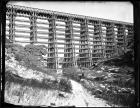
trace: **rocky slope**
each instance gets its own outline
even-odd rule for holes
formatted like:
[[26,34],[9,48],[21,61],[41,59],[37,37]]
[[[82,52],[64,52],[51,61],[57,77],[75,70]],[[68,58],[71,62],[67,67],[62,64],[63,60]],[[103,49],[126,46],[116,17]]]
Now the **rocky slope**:
[[[5,61],[5,71],[6,69],[5,75],[6,79],[5,84],[5,102],[16,105],[31,106],[73,106],[80,107],[78,106],[85,107],[95,107],[99,106],[104,107],[111,106],[104,101],[93,96],[88,92],[84,88],[81,84],[73,80],[66,80],[71,83],[72,91],[71,89],[71,92],[64,91],[70,86],[67,86],[63,84],[60,86],[61,79],[63,79],[63,77],[59,75],[60,76],[55,76],[46,74],[39,71],[34,71],[36,70],[29,69],[19,64],[19,62],[15,60],[14,56],[12,54],[8,54],[5,56],[9,58]],[[46,82],[42,82],[44,81],[44,78]]]

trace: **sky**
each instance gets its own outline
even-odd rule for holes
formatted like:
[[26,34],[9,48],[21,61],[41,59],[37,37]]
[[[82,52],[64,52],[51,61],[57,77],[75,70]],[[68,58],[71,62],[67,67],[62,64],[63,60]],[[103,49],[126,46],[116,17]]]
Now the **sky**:
[[67,2],[61,2],[63,1],[57,2],[44,2],[38,1],[34,2],[28,1],[12,1],[8,3],[11,4],[17,5],[30,7],[42,9],[51,10],[56,11],[65,12],[69,13],[82,15],[95,17],[107,19],[122,21],[127,22],[133,23],[133,4],[130,3],[132,2],[101,2],[89,1],[73,2],[75,1]]

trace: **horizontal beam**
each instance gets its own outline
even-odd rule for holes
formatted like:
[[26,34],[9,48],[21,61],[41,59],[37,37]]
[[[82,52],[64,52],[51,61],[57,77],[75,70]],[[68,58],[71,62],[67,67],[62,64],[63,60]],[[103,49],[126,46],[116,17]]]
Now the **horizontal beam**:
[[122,21],[112,20],[100,18],[95,17],[87,16],[80,15],[67,13],[55,11],[41,9],[35,8],[26,7],[22,6],[14,5],[7,4],[7,8],[13,8],[15,10],[25,11],[25,12],[29,11],[30,12],[34,12],[38,14],[41,13],[53,15],[65,17],[67,18],[72,17],[72,21],[73,20],[76,18],[78,18],[82,20],[87,19],[87,20],[98,21],[96,22],[101,21],[103,23],[111,23],[116,24],[129,25],[133,25],[133,23],[124,22]]

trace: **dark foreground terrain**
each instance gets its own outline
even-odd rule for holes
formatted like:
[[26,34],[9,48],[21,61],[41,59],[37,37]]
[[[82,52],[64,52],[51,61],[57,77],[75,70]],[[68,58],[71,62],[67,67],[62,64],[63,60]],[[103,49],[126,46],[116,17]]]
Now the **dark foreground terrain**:
[[[135,106],[136,99],[135,94],[135,74],[134,65],[132,57],[133,57],[131,52],[128,52],[120,56],[114,58],[110,60],[108,60],[98,63],[98,65],[94,66],[92,66],[90,70],[85,68],[84,68],[80,70],[76,68],[74,69],[70,69],[66,71],[64,71],[64,75],[69,77],[77,81],[83,85],[87,90],[91,92],[91,94],[96,96],[96,97],[104,99],[104,100],[108,101],[109,104],[114,104],[122,106],[128,106],[130,107]],[[81,74],[83,73],[84,75]]]

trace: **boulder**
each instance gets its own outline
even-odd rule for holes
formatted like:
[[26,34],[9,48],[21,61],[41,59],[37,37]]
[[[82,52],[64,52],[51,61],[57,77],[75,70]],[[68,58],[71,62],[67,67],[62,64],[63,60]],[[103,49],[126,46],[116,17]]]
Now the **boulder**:
[[64,98],[65,98],[64,94],[60,93],[59,92],[58,96]]
[[96,81],[101,81],[105,80],[105,76],[99,76],[93,79]]
[[56,106],[56,104],[54,103],[50,103],[51,106]]
[[95,90],[91,93],[94,95],[99,96],[101,95],[103,91],[99,89],[94,89]]
[[86,78],[89,80],[94,81],[94,80],[96,77],[89,74],[88,74]]

